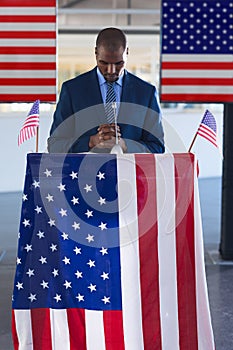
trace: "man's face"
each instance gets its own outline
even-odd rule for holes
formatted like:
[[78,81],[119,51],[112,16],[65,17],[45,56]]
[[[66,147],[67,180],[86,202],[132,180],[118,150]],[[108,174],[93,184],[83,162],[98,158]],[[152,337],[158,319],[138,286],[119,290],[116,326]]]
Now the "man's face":
[[103,46],[101,46],[95,49],[95,50],[97,65],[100,71],[106,80],[106,81],[113,82],[117,80],[122,73],[125,67],[127,59],[128,51],[128,49],[123,50],[125,48],[121,47],[117,50],[113,52],[108,50],[108,49]]

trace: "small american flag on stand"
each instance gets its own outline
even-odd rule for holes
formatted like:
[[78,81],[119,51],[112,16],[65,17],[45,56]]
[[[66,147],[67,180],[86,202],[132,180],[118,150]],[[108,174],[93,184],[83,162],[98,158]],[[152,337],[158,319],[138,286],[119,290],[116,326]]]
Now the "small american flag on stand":
[[212,143],[214,146],[219,147],[217,141],[217,130],[216,121],[212,113],[207,110],[206,110],[202,120],[199,127],[197,131],[197,134],[203,137]]
[[38,100],[36,100],[33,105],[21,129],[18,138],[18,144],[19,146],[25,141],[36,135],[37,129],[39,126],[39,105],[40,101]]

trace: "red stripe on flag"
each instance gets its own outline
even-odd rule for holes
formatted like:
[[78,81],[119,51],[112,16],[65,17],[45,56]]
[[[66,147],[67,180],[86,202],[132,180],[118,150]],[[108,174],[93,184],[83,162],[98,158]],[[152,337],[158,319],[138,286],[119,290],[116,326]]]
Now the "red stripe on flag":
[[0,85],[9,86],[48,86],[52,86],[56,84],[56,79],[50,78],[9,78],[0,78]]
[[56,32],[55,30],[53,31],[0,31],[0,38],[3,39],[55,39],[56,37]]
[[11,47],[4,46],[0,47],[0,54],[15,55],[15,54],[20,55],[26,54],[29,55],[39,54],[40,55],[55,55],[56,53],[56,48],[55,46],[47,47],[22,47],[18,46],[12,47]]
[[86,339],[85,318],[85,311],[84,309],[72,308],[68,309],[67,310],[67,317],[69,330],[70,340],[70,350],[78,350],[76,349],[82,350],[86,350]]
[[106,350],[124,350],[125,348],[124,341],[123,322],[122,311],[118,310],[113,310],[109,311],[103,311],[104,330],[105,336],[105,342]]
[[162,78],[161,81],[162,85],[176,85],[174,86],[181,85],[190,85],[197,86],[195,85],[204,86],[229,86],[233,86],[233,82],[232,78],[211,78],[207,77],[209,78]]
[[36,93],[34,94],[10,94],[12,95],[6,94],[0,94],[0,101],[11,102],[30,102],[35,100],[39,98],[40,102],[52,102],[56,101],[56,94],[44,94]]
[[37,117],[37,119],[25,121],[25,123],[23,125],[24,127],[37,126],[39,125],[39,120]]
[[218,147],[217,143],[213,140],[205,135],[199,132],[198,133],[199,135],[203,137],[210,142],[216,147]]
[[[179,331],[179,341],[181,350],[194,350],[198,349],[197,326],[196,295],[196,291],[195,256],[195,240],[194,235],[195,231],[194,224],[194,155],[190,153],[190,159],[182,158],[178,155],[174,154],[175,164],[175,177],[176,199],[176,249],[177,269],[178,309]],[[187,227],[189,232],[187,234]]]
[[228,70],[233,69],[233,63],[231,62],[166,62],[166,61],[161,64],[162,69],[168,69],[168,70],[172,69],[172,70],[176,69],[180,69],[184,70],[185,69],[189,69],[194,70],[192,69],[203,70],[215,70],[213,69],[220,70]]
[[56,63],[54,62],[0,62],[0,69],[3,70],[56,70]]
[[201,123],[199,127],[197,132],[199,132],[197,133],[203,136],[206,135],[207,137],[212,139],[215,140],[216,140],[216,134],[211,128],[206,125]]
[[18,350],[19,348],[19,342],[17,334],[15,319],[14,309],[13,311],[12,309],[11,329],[12,327],[12,339],[14,347],[14,350]]
[[[137,184],[137,194],[139,238],[140,270],[141,292],[142,316],[143,330],[144,346],[145,350],[150,350],[154,349],[158,350],[162,349],[161,340],[160,309],[159,300],[159,290],[158,237],[158,228],[156,198],[156,185],[155,181],[156,177],[155,170],[155,159],[153,155],[145,158],[143,155],[135,155],[136,162]],[[149,259],[148,258],[148,252],[151,252]]]
[[217,141],[216,139],[216,135],[214,131],[206,126],[202,124],[201,124],[198,129],[197,134],[198,134],[209,141],[215,146],[218,147]]
[[1,0],[0,5],[0,7],[55,7],[56,5],[56,0],[17,0]]
[[176,94],[162,93],[160,97],[161,101],[164,102],[175,102],[173,101],[180,102],[193,102],[191,103],[198,102],[218,102],[221,100],[222,104],[224,102],[231,102],[232,104],[233,98],[233,94],[220,94],[221,90],[218,94],[195,94],[189,93],[187,90],[187,94],[185,93]]
[[31,309],[31,323],[32,327],[33,343],[33,350],[52,350],[52,340],[51,336],[50,317],[50,310],[46,308],[39,308],[35,309]]
[[56,21],[56,16],[54,15],[42,15],[38,16],[34,15],[0,15],[0,22],[4,22],[11,23],[9,22],[16,23],[55,23]]
[[22,129],[19,134],[18,139],[18,144],[19,146],[25,141],[36,135],[36,128],[34,127],[29,127]]

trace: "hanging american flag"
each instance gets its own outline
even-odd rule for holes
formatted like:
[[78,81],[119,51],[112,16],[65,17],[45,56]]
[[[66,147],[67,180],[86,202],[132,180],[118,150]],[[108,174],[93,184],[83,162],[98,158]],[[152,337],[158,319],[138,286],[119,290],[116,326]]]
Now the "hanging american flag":
[[31,102],[38,98],[43,102],[56,102],[56,0],[0,0],[0,102]]
[[38,100],[36,100],[33,105],[21,129],[18,138],[18,144],[19,146],[25,141],[36,135],[37,128],[39,127],[39,105],[40,101]]
[[23,197],[13,298],[12,330],[15,349],[23,348],[23,344],[31,344],[31,349],[79,350],[94,349],[102,350],[113,349],[155,350],[168,349],[178,350],[197,349],[214,350],[214,345],[209,308],[202,247],[202,237],[195,170],[194,154],[140,155],[85,155],[39,154],[28,154],[26,177]]
[[233,102],[233,65],[232,26],[233,2],[230,0],[193,0],[189,1],[183,0],[178,1],[174,0],[162,0],[162,37],[161,74],[161,101],[180,102]]
[[216,121],[212,113],[207,110],[206,110],[202,120],[197,131],[197,134],[203,137],[209,141],[215,146],[218,147],[217,138],[217,128]]

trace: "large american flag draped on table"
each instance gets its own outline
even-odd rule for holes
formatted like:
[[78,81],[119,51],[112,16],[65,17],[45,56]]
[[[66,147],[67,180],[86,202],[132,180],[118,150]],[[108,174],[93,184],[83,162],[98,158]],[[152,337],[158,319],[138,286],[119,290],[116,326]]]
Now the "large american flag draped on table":
[[34,102],[37,98],[42,102],[56,102],[56,0],[0,0],[0,102]]
[[141,155],[67,155],[29,154],[23,196],[17,259],[13,297],[12,330],[15,349],[98,350],[106,349],[151,350],[213,350],[214,346],[204,266],[203,247],[195,160],[193,154]]
[[162,37],[161,74],[161,101],[180,102],[233,102],[233,57],[232,30],[233,0],[193,0],[189,1],[183,0],[162,0]]

